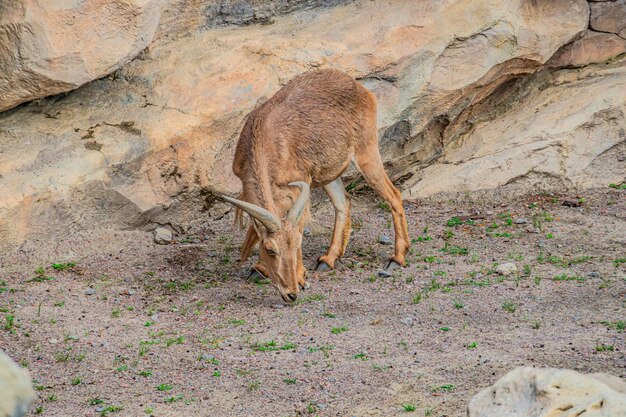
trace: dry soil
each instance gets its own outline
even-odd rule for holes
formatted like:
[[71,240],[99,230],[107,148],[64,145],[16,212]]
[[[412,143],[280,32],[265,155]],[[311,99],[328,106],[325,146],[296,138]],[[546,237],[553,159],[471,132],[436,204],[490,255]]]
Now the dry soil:
[[[251,262],[237,263],[243,233],[231,227],[233,212],[164,246],[153,244],[151,232],[111,231],[70,233],[62,242],[30,241],[15,252],[0,256],[0,347],[31,372],[39,396],[31,412],[48,416],[295,416],[300,415],[339,416],[464,416],[468,399],[515,367],[525,365],[563,367],[585,372],[605,372],[626,378],[624,323],[626,316],[626,190],[605,189],[574,196],[531,195],[515,199],[489,196],[406,203],[412,246],[408,267],[385,279],[376,274],[393,247],[379,243],[382,235],[393,238],[389,213],[373,194],[355,194],[353,204],[354,231],[346,255],[334,271],[309,276],[311,286],[294,305],[285,305],[271,285],[246,279]],[[305,263],[310,267],[330,242],[333,208],[318,196],[304,249]],[[514,262],[518,271],[506,277],[497,273],[497,265]],[[579,203],[580,207],[562,206],[563,198]],[[472,221],[455,221],[454,216],[474,216]]]

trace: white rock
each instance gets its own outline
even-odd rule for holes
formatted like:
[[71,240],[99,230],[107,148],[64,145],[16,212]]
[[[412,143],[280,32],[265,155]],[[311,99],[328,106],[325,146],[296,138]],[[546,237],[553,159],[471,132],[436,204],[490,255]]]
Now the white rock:
[[12,361],[10,357],[0,350],[0,417],[20,417],[26,414],[29,403],[35,399],[35,395],[28,370],[20,367]]
[[571,370],[543,368],[520,367],[508,373],[491,386],[481,391],[472,398],[468,407],[468,417],[571,417],[575,416],[588,417],[626,417],[626,384],[619,378],[605,374],[594,374],[586,375]]
[[401,322],[402,323],[408,325],[408,326],[412,326],[413,324],[413,318],[409,316],[406,317],[400,320]]
[[393,240],[387,235],[381,235],[380,237],[379,235],[378,243],[385,245],[389,245],[393,244]]

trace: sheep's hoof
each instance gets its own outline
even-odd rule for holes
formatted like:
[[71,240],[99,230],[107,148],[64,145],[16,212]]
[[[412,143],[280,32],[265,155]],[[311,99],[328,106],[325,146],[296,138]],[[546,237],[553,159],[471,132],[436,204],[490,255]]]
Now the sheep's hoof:
[[320,272],[324,272],[329,270],[332,269],[326,262],[322,261],[318,261],[316,267],[315,266],[315,271]]
[[306,290],[310,288],[310,284],[309,283],[305,281],[304,285],[300,284],[299,285],[301,290]]

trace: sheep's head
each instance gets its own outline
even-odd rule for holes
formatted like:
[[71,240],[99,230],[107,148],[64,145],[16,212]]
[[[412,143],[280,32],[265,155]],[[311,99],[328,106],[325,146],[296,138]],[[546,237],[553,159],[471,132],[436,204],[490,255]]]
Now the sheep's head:
[[303,228],[302,223],[302,218],[310,192],[309,184],[303,182],[296,182],[288,184],[300,188],[300,194],[294,203],[287,216],[283,221],[266,209],[250,203],[224,196],[223,199],[248,213],[254,219],[254,226],[260,241],[259,255],[261,264],[266,268],[272,283],[279,291],[282,298],[288,302],[296,300],[301,285],[304,285],[303,271],[298,271],[298,266],[301,262],[301,249]]

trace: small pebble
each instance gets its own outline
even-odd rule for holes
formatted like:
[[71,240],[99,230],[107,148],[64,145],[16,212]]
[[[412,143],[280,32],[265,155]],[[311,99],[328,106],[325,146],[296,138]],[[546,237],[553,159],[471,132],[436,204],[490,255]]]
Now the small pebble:
[[594,271],[587,273],[587,276],[592,278],[596,278],[599,277],[599,273]]
[[385,278],[390,277],[392,276],[391,272],[387,271],[389,270],[381,269],[383,270],[379,270],[378,275]]
[[523,218],[519,218],[514,221],[515,224],[524,224],[528,223],[527,219]]
[[201,240],[197,238],[196,238],[192,240],[192,243],[196,244],[200,244],[201,242]]
[[496,272],[500,274],[501,275],[507,276],[517,272],[517,266],[513,263],[503,263],[505,264],[501,264],[496,267]]
[[386,235],[381,235],[378,240],[378,242],[384,245],[390,245],[393,243],[390,237]]
[[413,318],[409,316],[399,320],[402,321],[400,322],[409,326],[412,326],[413,324]]
[[305,227],[303,231],[304,236],[308,236],[307,237],[311,235],[311,230],[307,227]]
[[86,295],[93,295],[95,294],[95,290],[92,288],[88,288],[85,292]]
[[165,228],[157,228],[154,232],[154,239],[155,243],[160,244],[168,244],[172,241],[173,237],[172,233],[169,229]]

